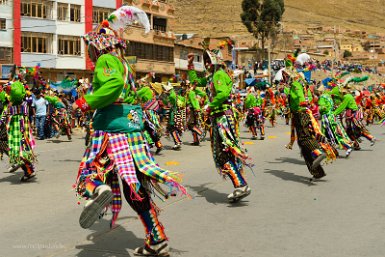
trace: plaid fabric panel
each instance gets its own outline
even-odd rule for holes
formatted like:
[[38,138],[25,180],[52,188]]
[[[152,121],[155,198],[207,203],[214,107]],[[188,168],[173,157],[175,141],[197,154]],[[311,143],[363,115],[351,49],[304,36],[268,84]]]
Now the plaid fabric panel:
[[157,111],[160,107],[158,102],[155,98],[145,103],[143,107],[144,110],[152,110]]
[[[136,174],[135,164],[131,153],[130,148],[126,134],[122,133],[108,133],[110,146],[111,156],[115,164],[117,169],[120,176],[128,185],[135,184],[140,185],[139,181]],[[131,134],[136,134],[135,132]],[[141,132],[136,132],[139,133]]]
[[187,191],[184,187],[180,185],[181,180],[181,176],[179,173],[173,172],[160,168],[154,159],[141,133],[137,132],[138,133],[133,133],[127,134],[128,140],[133,158],[140,172],[144,174],[161,183],[165,184],[169,186],[170,191],[175,190],[179,191],[187,195]]
[[14,106],[9,106],[7,111],[9,115],[17,115],[19,114],[28,116],[29,113],[27,104],[26,102],[20,105]]
[[[181,179],[179,174],[162,169],[156,164],[150,152],[147,144],[141,132],[131,133],[108,133],[101,131],[95,131],[93,135],[91,147],[86,151],[79,169],[78,179],[78,183],[82,181],[82,178],[95,175],[95,172],[92,167],[94,161],[101,150],[104,138],[108,135],[108,144],[107,149],[108,155],[119,175],[128,185],[133,186],[136,192],[141,186],[136,174],[136,168],[138,168],[141,173],[161,183],[169,185],[170,190],[175,189],[182,192],[182,194],[187,194],[186,189],[182,186],[179,183]],[[116,202],[112,209],[115,209],[115,214],[118,210],[120,205],[117,192],[114,192]],[[132,197],[139,199],[139,197],[135,195]]]
[[14,164],[20,162],[20,151],[21,147],[22,133],[20,129],[20,121],[21,117],[20,115],[16,115],[11,117],[8,125],[7,131],[8,129],[8,141],[9,151],[10,163]]
[[91,147],[88,154],[87,159],[85,162],[85,168],[89,168],[94,160],[97,154],[100,152],[103,140],[106,133],[102,131],[94,131],[92,138],[92,139]]
[[111,186],[112,191],[114,196],[110,206],[112,213],[113,211],[113,216],[111,222],[111,227],[114,225],[117,219],[122,207],[122,200],[120,188],[119,184],[119,180],[117,174],[115,173],[112,179]]

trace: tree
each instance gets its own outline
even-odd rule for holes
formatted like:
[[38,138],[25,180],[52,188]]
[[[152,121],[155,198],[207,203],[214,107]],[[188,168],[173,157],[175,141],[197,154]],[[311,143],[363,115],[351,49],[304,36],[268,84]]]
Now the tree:
[[350,51],[346,50],[345,50],[343,54],[343,58],[351,57],[352,55],[352,53]]
[[284,11],[285,11],[284,4],[284,0],[243,0],[242,5],[243,12],[241,16],[242,21],[248,30],[261,44],[263,51],[265,48],[266,40],[270,38],[274,39],[276,37]]

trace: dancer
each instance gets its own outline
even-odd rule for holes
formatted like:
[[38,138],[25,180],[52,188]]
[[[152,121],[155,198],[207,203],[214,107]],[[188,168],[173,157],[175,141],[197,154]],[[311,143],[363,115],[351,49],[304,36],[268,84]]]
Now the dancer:
[[345,87],[340,89],[339,87],[334,87],[330,93],[333,98],[338,100],[342,103],[338,107],[333,113],[335,116],[339,115],[345,111],[346,131],[350,138],[354,143],[354,150],[359,150],[361,149],[358,141],[361,136],[365,137],[366,139],[370,141],[371,146],[375,145],[376,140],[374,136],[368,131],[363,123],[363,116],[362,112],[358,107],[354,97],[350,94],[348,89]]
[[71,132],[72,134],[71,127],[68,117],[68,114],[66,108],[67,108],[60,98],[56,96],[52,97],[48,96],[45,96],[45,98],[55,109],[52,114],[52,120],[53,126],[56,132],[56,138],[59,138],[63,130],[66,134],[69,141],[70,140],[72,139]]
[[173,150],[181,150],[182,142],[181,138],[185,130],[186,112],[186,100],[185,93],[185,89],[181,89],[178,95],[173,86],[169,85],[167,88],[166,94],[169,94],[166,100],[168,105],[170,105],[170,109],[168,122],[167,129],[171,136],[174,142]]
[[7,104],[4,109],[2,118],[0,120],[0,128],[2,123],[6,124],[8,139],[8,152],[10,167],[9,172],[13,172],[21,167],[24,173],[20,180],[22,182],[29,180],[36,176],[34,164],[36,157],[33,150],[35,146],[35,142],[32,133],[29,120],[29,110],[27,102],[25,101],[26,91],[24,86],[17,78],[5,85],[6,98],[8,99],[3,103]]
[[260,130],[261,137],[259,138],[263,141],[265,136],[264,127],[264,118],[261,110],[257,105],[257,99],[254,94],[254,89],[253,87],[249,89],[249,93],[247,95],[245,99],[244,108],[247,112],[246,121],[246,127],[247,125],[252,134],[252,140],[256,140],[258,138],[258,134],[257,130]]
[[298,76],[290,82],[289,101],[290,110],[292,115],[292,121],[291,140],[287,147],[287,148],[291,149],[296,137],[301,153],[304,158],[309,171],[313,177],[311,180],[319,179],[327,175],[321,166],[321,162],[327,157],[322,147],[316,139],[322,140],[323,135],[320,130],[317,122],[314,118],[309,108],[308,108],[312,98],[310,90],[306,88],[306,82],[302,80],[302,84]]
[[333,145],[338,145],[346,151],[346,157],[349,157],[353,147],[353,143],[348,136],[345,130],[340,121],[333,113],[334,103],[331,97],[328,92],[326,92],[320,96],[318,103],[321,116],[322,119],[321,126],[323,134],[327,137],[328,141]]
[[[194,70],[194,63],[193,65],[194,54],[189,54],[188,59],[189,79],[192,83],[196,83],[201,86],[206,86],[209,80],[210,97],[210,101],[207,112],[209,113],[212,125],[210,134],[211,138],[211,146],[215,163],[221,175],[228,176],[231,180],[235,189],[234,192],[228,195],[229,202],[236,202],[250,194],[251,190],[247,183],[244,173],[244,166],[248,157],[242,149],[239,137],[239,128],[234,115],[230,96],[232,88],[232,81],[228,74],[224,70],[224,64],[219,55],[209,50],[205,50],[204,55],[204,62],[207,70],[211,75],[207,78],[199,78]],[[207,47],[207,41],[202,44]]]
[[266,117],[268,117],[271,125],[274,128],[276,124],[276,114],[277,112],[276,107],[276,103],[274,91],[270,88],[269,87],[268,92],[270,99],[268,100],[270,100],[266,107]]
[[[121,178],[125,199],[138,215],[144,226],[146,235],[145,245],[136,249],[134,254],[144,256],[170,256],[164,228],[158,219],[158,210],[151,198],[151,192],[156,192],[166,198],[174,194],[176,189],[186,194],[185,188],[180,185],[180,174],[161,169],[155,162],[150,152],[142,133],[143,129],[143,112],[141,106],[136,104],[137,96],[131,68],[123,55],[126,44],[114,29],[124,28],[134,22],[138,22],[144,26],[148,33],[150,29],[150,24],[146,13],[140,9],[129,6],[123,6],[109,16],[109,22],[105,21],[98,27],[96,32],[88,32],[83,38],[88,47],[88,52],[91,60],[96,64],[94,72],[93,89],[93,94],[88,94],[76,101],[73,105],[74,110],[81,108],[83,112],[92,109],[96,109],[93,121],[93,127],[94,131],[91,140],[91,146],[87,149],[79,169],[76,189],[80,196],[91,199],[87,202],[79,220],[81,227],[88,228],[96,221],[106,207],[110,204],[113,214],[111,225],[115,223],[121,207],[121,196],[118,178]],[[171,191],[165,192],[157,183],[167,184]],[[107,34],[108,31],[113,31],[114,35]]]
[[[203,133],[203,132],[201,128],[201,123],[202,117],[201,108],[198,100],[198,96],[201,97],[205,97],[206,95],[204,92],[196,88],[196,84],[189,87],[187,95],[188,97],[187,101],[188,107],[188,119],[187,121],[188,127],[191,132],[193,137],[193,142],[190,144],[194,146],[199,146],[200,144],[200,140]],[[189,84],[188,80],[186,83]]]
[[161,142],[161,126],[157,112],[159,109],[159,104],[154,91],[151,87],[147,86],[140,88],[137,93],[139,102],[140,102],[143,110],[144,120],[144,134],[147,140],[150,145],[155,145],[157,149],[155,154],[159,154],[163,150],[163,146]]

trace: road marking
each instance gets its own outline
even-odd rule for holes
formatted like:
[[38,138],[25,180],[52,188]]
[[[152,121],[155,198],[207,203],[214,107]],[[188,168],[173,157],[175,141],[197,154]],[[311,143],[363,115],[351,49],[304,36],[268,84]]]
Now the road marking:
[[291,135],[291,132],[285,132],[285,134],[290,135]]
[[269,139],[276,139],[278,137],[276,136],[268,136]]
[[243,143],[246,145],[254,145],[256,143],[248,141]]
[[164,164],[167,166],[178,166],[181,164],[179,162],[175,161],[169,161]]

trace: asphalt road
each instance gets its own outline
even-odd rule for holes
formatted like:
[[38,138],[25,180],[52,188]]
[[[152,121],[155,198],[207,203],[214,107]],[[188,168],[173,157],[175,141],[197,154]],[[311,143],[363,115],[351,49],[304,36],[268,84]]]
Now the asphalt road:
[[[172,256],[195,257],[237,256],[264,257],[381,257],[385,256],[385,171],[384,164],[385,150],[384,143],[385,127],[373,126],[368,128],[379,140],[373,148],[367,141],[362,142],[362,151],[352,153],[349,159],[341,158],[325,167],[327,175],[324,180],[316,183],[309,183],[309,174],[297,146],[291,151],[283,147],[289,140],[289,128],[281,123],[277,128],[266,127],[267,138],[263,141],[250,141],[248,133],[242,132],[243,141],[255,165],[254,172],[247,172],[247,177],[253,193],[239,204],[229,204],[225,198],[232,190],[231,182],[221,179],[214,168],[208,141],[197,147],[184,145],[181,152],[166,150],[156,158],[160,165],[184,173],[184,184],[194,199],[177,198],[158,204],[163,210],[160,217],[170,241]],[[87,230],[81,229],[77,222],[84,202],[79,205],[72,186],[75,182],[78,166],[84,150],[83,136],[78,132],[70,143],[63,138],[56,140],[38,141],[37,151],[39,160],[37,165],[38,177],[33,182],[19,183],[20,171],[14,174],[0,173],[1,210],[0,215],[0,256],[77,256],[82,257],[133,256],[132,250],[143,244],[144,232],[141,223],[125,202],[116,229],[109,229],[111,214]],[[0,160],[0,170],[5,171],[8,163]],[[184,137],[187,143],[192,138],[187,132]],[[171,142],[163,139],[168,149],[172,146]]]

